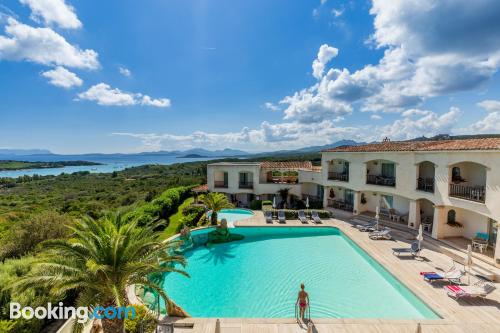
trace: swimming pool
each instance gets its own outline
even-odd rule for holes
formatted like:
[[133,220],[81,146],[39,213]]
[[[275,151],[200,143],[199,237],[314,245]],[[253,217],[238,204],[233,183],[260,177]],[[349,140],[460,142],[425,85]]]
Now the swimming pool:
[[311,301],[311,317],[316,318],[375,318],[400,319],[439,318],[432,310],[367,254],[336,228],[238,227],[235,232],[245,235],[245,239],[237,242],[216,245],[209,248],[201,246],[185,253],[188,263],[187,270],[191,277],[187,278],[178,274],[166,275],[163,287],[172,299],[194,317],[229,317],[284,318],[294,317],[294,306],[300,283],[304,282]]
[[254,216],[254,214],[251,210],[236,208],[233,208],[229,209],[224,209],[220,210],[217,214],[217,218],[220,222],[224,217],[227,220],[229,228],[234,226],[234,222],[249,218],[250,217]]

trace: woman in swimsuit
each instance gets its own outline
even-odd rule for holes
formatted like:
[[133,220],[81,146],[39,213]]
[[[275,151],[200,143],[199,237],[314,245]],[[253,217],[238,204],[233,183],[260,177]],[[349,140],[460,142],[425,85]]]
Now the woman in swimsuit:
[[305,287],[303,283],[300,286],[301,290],[299,291],[296,303],[297,304],[299,305],[300,313],[300,317],[304,322],[305,311],[309,303],[309,300],[308,293],[304,291]]

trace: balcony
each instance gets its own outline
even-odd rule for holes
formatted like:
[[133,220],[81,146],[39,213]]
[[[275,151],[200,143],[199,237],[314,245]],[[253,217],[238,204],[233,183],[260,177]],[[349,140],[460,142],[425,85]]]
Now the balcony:
[[434,193],[434,179],[432,178],[418,178],[417,181],[417,190],[423,191],[431,193]]
[[253,183],[254,182],[240,182],[239,184],[239,188],[242,189],[252,189],[254,188]]
[[366,184],[378,185],[382,186],[395,187],[396,183],[396,178],[394,177],[390,177],[375,175],[367,175]]
[[214,181],[214,187],[217,188],[228,188],[228,183],[223,181]]
[[483,203],[485,202],[486,188],[483,186],[470,186],[455,184],[450,184],[449,196],[464,199],[477,202]]
[[328,172],[328,180],[332,180],[339,181],[348,182],[349,180],[349,175],[348,173],[334,172]]
[[350,212],[353,212],[353,204],[349,202],[343,201],[345,200],[340,200],[328,199],[327,202],[328,207],[335,208],[333,209],[338,209]]

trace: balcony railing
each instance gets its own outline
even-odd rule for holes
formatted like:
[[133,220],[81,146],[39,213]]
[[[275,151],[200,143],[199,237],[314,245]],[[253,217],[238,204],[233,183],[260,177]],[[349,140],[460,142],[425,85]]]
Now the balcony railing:
[[275,177],[267,177],[266,181],[268,182],[266,183],[281,184],[297,184],[298,182],[298,176],[277,176]]
[[433,193],[434,193],[434,178],[418,178],[417,181],[417,190]]
[[302,194],[302,199],[303,201],[307,200],[308,197],[310,201],[317,201],[321,202],[322,200],[322,198],[321,197],[316,195]]
[[388,177],[377,175],[367,175],[367,178],[366,183],[369,184],[385,186],[395,187],[396,183],[396,178],[394,177]]
[[470,186],[454,184],[450,184],[450,190],[449,194],[450,196],[464,199],[483,203],[485,202],[486,190],[484,186]]
[[239,184],[239,188],[242,189],[253,189],[253,182],[240,182]]
[[228,183],[223,181],[214,181],[214,187],[217,188],[228,188]]
[[332,180],[348,182],[349,180],[349,175],[348,173],[332,172],[328,172],[328,180]]
[[342,200],[338,200],[328,199],[327,205],[330,207],[337,209],[344,210],[349,212],[353,212],[353,204]]

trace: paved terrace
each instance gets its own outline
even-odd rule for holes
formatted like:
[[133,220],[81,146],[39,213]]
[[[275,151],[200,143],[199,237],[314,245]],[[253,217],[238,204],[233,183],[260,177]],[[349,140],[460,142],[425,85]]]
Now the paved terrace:
[[[465,300],[459,302],[447,296],[440,283],[432,285],[424,281],[418,272],[425,271],[436,271],[445,270],[452,265],[452,259],[439,251],[438,247],[425,240],[423,242],[422,260],[392,256],[392,247],[408,247],[414,239],[414,235],[403,231],[392,231],[394,240],[370,240],[367,233],[361,232],[351,226],[346,217],[345,220],[337,219],[325,220],[321,226],[333,226],[338,228],[355,242],[409,288],[443,318],[438,320],[396,320],[374,319],[313,319],[314,327],[312,332],[395,332],[427,332],[432,333],[451,332],[490,332],[500,333],[500,284],[496,283],[497,289],[485,299]],[[307,327],[298,325],[295,319],[269,319],[227,318],[213,319],[193,318],[179,319],[171,318],[175,323],[175,332],[232,333],[255,333],[259,332],[278,333],[307,332]],[[275,221],[271,224],[266,224],[262,212],[256,212],[256,216],[243,221],[236,222],[236,226],[317,226],[313,223],[303,224],[297,220],[292,220],[283,225]],[[478,278],[472,277],[471,283],[475,282]],[[314,303],[314,295],[312,295],[312,303]],[[467,282],[466,276],[462,282]]]

